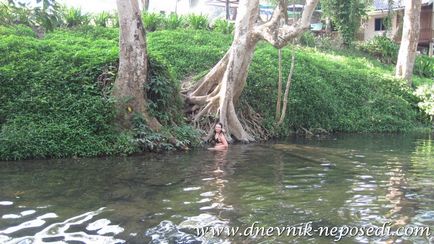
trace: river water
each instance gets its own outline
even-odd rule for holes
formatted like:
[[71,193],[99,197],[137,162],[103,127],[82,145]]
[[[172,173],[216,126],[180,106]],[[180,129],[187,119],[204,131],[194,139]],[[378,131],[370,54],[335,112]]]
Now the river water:
[[[201,149],[191,151],[130,157],[0,162],[0,243],[335,243],[339,235],[331,232],[333,228],[340,230],[340,243],[434,243],[434,237],[426,237],[427,231],[414,235],[415,228],[428,228],[434,236],[434,139],[429,135],[334,135],[329,137],[310,139],[294,138],[261,144],[231,145],[227,152],[213,152]],[[203,226],[226,231],[231,227],[240,229],[235,235],[224,233],[219,236],[210,232],[203,236],[197,236]],[[389,233],[363,234],[359,231],[370,227],[378,231],[387,226]],[[287,232],[277,233],[277,228],[286,228]],[[264,233],[267,228],[273,228],[273,232]],[[408,232],[398,234],[399,228]],[[346,230],[354,231],[344,235]]]

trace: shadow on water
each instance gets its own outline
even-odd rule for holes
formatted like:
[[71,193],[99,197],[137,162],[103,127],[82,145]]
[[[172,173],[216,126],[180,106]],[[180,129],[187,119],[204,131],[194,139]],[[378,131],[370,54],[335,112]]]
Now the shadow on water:
[[[217,228],[239,227],[241,232],[252,225],[268,227],[299,226],[310,221],[313,227],[354,226],[381,226],[388,222],[393,231],[402,226],[430,227],[434,231],[434,151],[433,140],[428,136],[398,135],[338,135],[333,137],[312,140],[297,138],[271,143],[247,145],[232,145],[228,151],[221,152],[196,150],[190,152],[123,158],[1,162],[0,173],[0,243],[62,242],[79,243],[238,243],[286,243],[290,242],[331,243],[335,237],[314,236],[229,236],[225,233],[218,237],[209,234],[198,237],[197,229],[211,227]],[[428,241],[427,237],[349,236],[339,241],[344,243],[365,242],[400,242],[419,243]]]

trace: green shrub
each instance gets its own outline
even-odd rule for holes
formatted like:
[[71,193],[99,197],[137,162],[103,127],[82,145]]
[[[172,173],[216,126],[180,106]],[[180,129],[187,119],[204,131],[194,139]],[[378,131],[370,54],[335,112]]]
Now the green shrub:
[[[67,31],[61,31],[48,34],[43,40],[27,36],[1,35],[0,51],[3,55],[0,58],[0,115],[1,133],[0,137],[1,159],[43,158],[48,157],[93,156],[111,154],[130,153],[134,147],[133,141],[129,142],[113,128],[114,110],[112,101],[101,96],[101,92],[95,83],[105,64],[116,62],[118,56],[117,41],[69,36]],[[120,152],[121,148],[126,151]]]
[[[139,142],[140,134],[131,133],[123,134],[115,130],[113,101],[106,95],[116,77],[118,54],[118,30],[100,27],[82,26],[72,30],[60,30],[47,34],[44,39],[37,39],[28,35],[18,36],[14,34],[24,32],[13,29],[1,28],[0,52],[4,54],[0,58],[0,127],[0,159],[12,159],[35,158],[131,154],[145,148]],[[159,150],[179,149],[195,144],[195,131],[188,133],[184,124],[183,105],[179,95],[179,85],[176,81],[174,73],[171,67],[159,52],[149,52],[150,76],[147,85],[147,95],[151,113],[167,128],[164,134],[155,133],[149,136],[156,144],[164,136],[164,142],[160,145]],[[179,132],[180,139],[175,140],[171,137],[177,137]],[[105,80],[101,84],[100,79]]]
[[367,42],[363,43],[358,46],[359,49],[369,54],[378,59],[382,62],[388,64],[396,63],[399,47],[394,41],[384,36],[376,36],[371,40]]
[[81,120],[76,116],[64,116],[60,118],[31,117],[31,115],[17,116],[7,122],[2,128],[0,135],[0,154],[2,160],[15,160],[29,158],[56,158],[77,156],[82,157],[91,157],[103,155],[109,155],[130,154],[138,150],[133,142],[131,137],[125,134],[117,135],[109,130],[104,130],[98,133],[95,132],[90,124],[85,119]]
[[216,32],[194,30],[170,31],[165,30],[157,32],[150,33],[147,35],[148,45],[148,52],[150,56],[155,55],[165,59],[167,63],[171,66],[175,79],[181,80],[185,78],[186,76],[195,74],[209,69],[219,61],[231,45],[232,36],[228,35],[223,35]]
[[[297,49],[294,73],[289,98],[287,116],[283,125],[278,132],[283,136],[301,127],[309,129],[320,128],[330,131],[351,132],[382,132],[405,131],[425,123],[415,106],[418,100],[404,85],[384,74],[385,70],[371,67],[370,63],[363,59],[319,52],[305,48]],[[276,97],[277,93],[277,51],[269,45],[264,45],[257,48],[249,73],[246,88],[241,98],[250,103],[255,110],[260,112],[262,116],[266,119],[265,124],[269,129],[273,129]],[[283,62],[284,78],[288,75],[291,57],[290,48],[283,48]]]
[[422,110],[430,116],[431,116],[431,121],[434,117],[434,84],[425,84],[420,86],[416,89],[415,94],[420,100],[421,101],[417,104],[421,109]]
[[419,55],[416,57],[413,74],[418,75],[422,77],[426,77],[429,78],[434,79],[434,58],[426,56],[427,55]]
[[30,27],[22,25],[14,25],[9,27],[1,26],[0,27],[0,36],[6,36],[10,35],[21,36],[36,37],[36,34]]
[[191,147],[199,145],[199,134],[197,130],[192,127],[188,125],[177,126],[167,127],[163,127],[159,132],[155,132],[150,129],[146,124],[142,118],[136,117],[134,120],[134,130],[135,138],[138,144],[141,151],[150,151],[152,152],[169,151],[178,149],[187,150]]
[[142,19],[145,30],[151,32],[155,31],[163,26],[164,16],[158,13],[143,12],[142,15]]
[[164,18],[164,29],[176,29],[181,27],[185,24],[184,21],[185,21],[183,16],[180,16],[176,14],[173,13]]
[[207,16],[200,14],[201,15],[191,14],[186,17],[186,22],[188,27],[192,29],[199,30],[204,30],[208,29],[209,25],[209,22]]
[[119,38],[119,28],[106,28],[97,26],[93,26],[87,25],[89,26],[80,26],[73,29],[73,31],[66,29],[57,29],[54,35],[50,34],[45,37],[47,39],[52,38],[52,36],[56,36],[56,38],[61,38],[62,32],[65,36],[64,40],[65,39],[80,39],[82,38],[100,40],[110,40],[114,44],[118,42]]
[[309,47],[314,47],[316,46],[316,42],[315,39],[316,39],[314,35],[311,31],[307,31],[303,33],[300,38],[299,41],[301,45]]
[[217,32],[219,32],[223,34],[231,34],[234,30],[234,23],[232,22],[230,22],[224,19],[219,19],[217,20],[216,20],[213,26],[213,30]]
[[25,7],[16,6],[12,3],[6,3],[0,2],[0,25],[9,26],[17,25],[34,26],[35,24],[35,17],[33,13],[32,9],[29,8],[24,6]]
[[62,8],[61,9],[61,16],[65,25],[70,28],[79,26],[88,25],[90,24],[91,16],[88,14],[82,12],[81,8],[68,7],[64,7]]
[[145,87],[147,90],[147,96],[149,104],[149,108],[152,115],[156,117],[163,125],[179,124],[184,122],[183,117],[182,108],[183,104],[180,95],[180,90],[179,83],[175,82],[174,75],[166,61],[162,57],[152,54],[149,56],[150,70],[149,82],[145,83]]
[[107,27],[109,24],[109,22],[112,17],[108,12],[103,11],[103,12],[97,14],[93,16],[93,20],[96,26]]

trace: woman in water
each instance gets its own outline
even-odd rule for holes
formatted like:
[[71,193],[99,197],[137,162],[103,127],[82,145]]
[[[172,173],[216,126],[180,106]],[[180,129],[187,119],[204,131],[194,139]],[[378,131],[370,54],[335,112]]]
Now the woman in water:
[[209,148],[209,150],[227,150],[228,148],[228,143],[223,132],[222,123],[218,122],[215,126],[214,134],[213,137],[213,141],[215,141],[215,145],[213,148]]

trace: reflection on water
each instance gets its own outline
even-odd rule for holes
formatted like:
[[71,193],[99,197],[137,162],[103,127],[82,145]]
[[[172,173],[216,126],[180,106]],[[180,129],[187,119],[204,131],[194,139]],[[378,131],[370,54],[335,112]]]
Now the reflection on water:
[[[223,236],[217,237],[208,236],[196,237],[196,229],[204,227],[234,227],[247,228],[255,222],[260,226],[273,227],[294,226],[311,221],[313,226],[380,226],[389,222],[393,231],[402,226],[428,226],[434,232],[434,147],[430,136],[392,135],[358,136],[343,135],[319,140],[293,139],[274,143],[247,145],[234,145],[227,151],[220,152],[196,150],[191,152],[124,158],[3,162],[0,168],[0,243],[240,243],[286,243],[291,242],[332,243],[333,237],[289,237],[283,236],[259,237]],[[341,242],[427,243],[428,239],[424,237],[359,237],[345,237]]]
[[[48,219],[56,219],[59,217],[54,213],[46,213],[38,216],[32,217],[14,226],[9,227],[0,231],[0,243],[28,243],[61,242],[69,242],[73,241],[83,243],[124,243],[123,240],[116,239],[112,236],[103,236],[107,234],[117,235],[125,230],[117,225],[110,225],[110,220],[105,219],[101,219],[91,222],[93,218],[103,212],[105,208],[100,208],[100,209],[82,214],[68,219],[62,222],[56,222],[49,224],[47,224]],[[33,230],[44,227],[42,230],[34,232],[31,236],[11,237],[16,233],[25,233],[27,229],[35,229]],[[35,210],[28,210],[26,211],[22,211],[20,215],[14,214],[12,218],[17,219],[22,218],[28,215],[36,215],[37,211]],[[75,226],[83,226],[88,225],[84,228],[88,233],[82,230],[71,232]],[[3,215],[1,219],[6,219],[11,218],[11,215]]]

